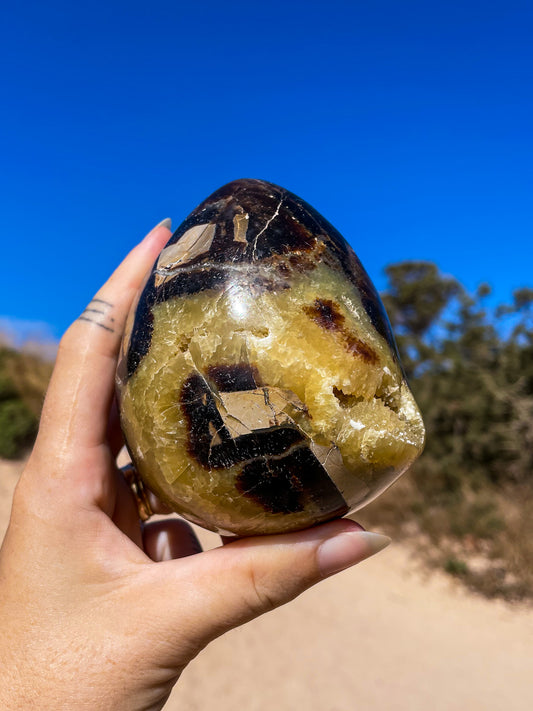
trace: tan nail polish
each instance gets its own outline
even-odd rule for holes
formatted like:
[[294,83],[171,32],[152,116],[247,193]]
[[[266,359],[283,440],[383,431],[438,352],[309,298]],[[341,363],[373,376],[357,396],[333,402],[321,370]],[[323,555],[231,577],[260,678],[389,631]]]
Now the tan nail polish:
[[171,218],[165,218],[157,225],[152,229],[156,229],[160,227],[165,227],[169,229],[170,231],[172,228],[172,222]]
[[324,541],[320,546],[317,553],[317,560],[320,571],[323,577],[327,577],[358,563],[384,549],[392,540],[388,537],[377,533],[362,531],[352,531],[341,533]]

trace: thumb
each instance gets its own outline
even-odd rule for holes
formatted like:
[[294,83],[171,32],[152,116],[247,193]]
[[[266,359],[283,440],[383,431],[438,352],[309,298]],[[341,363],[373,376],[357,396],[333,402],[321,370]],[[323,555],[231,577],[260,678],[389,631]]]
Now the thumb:
[[166,627],[175,625],[183,641],[187,640],[193,656],[209,642],[221,634],[290,601],[315,583],[359,562],[383,549],[390,541],[389,537],[363,531],[359,525],[349,520],[337,520],[314,528],[290,534],[243,539],[186,559],[159,564],[158,572],[166,568],[158,593],[160,610],[164,613]]

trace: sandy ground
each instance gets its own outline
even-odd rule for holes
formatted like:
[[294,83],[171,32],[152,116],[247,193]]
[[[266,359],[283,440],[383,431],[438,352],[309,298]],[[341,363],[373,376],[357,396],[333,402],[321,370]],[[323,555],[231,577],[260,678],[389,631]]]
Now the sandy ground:
[[[485,600],[464,591],[443,575],[422,573],[413,561],[408,548],[394,544],[374,558],[319,585],[294,602],[215,641],[186,670],[165,707],[166,711],[203,711],[214,708],[218,711],[268,711],[348,711],[362,709],[377,711],[528,711],[533,708],[533,610]],[[0,462],[0,537],[7,526],[11,494],[20,471],[20,465]],[[201,534],[207,546],[216,545],[216,536]]]

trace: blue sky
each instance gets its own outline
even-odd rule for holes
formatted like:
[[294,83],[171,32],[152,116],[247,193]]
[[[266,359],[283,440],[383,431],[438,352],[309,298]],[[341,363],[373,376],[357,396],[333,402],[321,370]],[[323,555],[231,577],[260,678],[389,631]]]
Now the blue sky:
[[170,215],[176,227],[197,204],[221,184],[240,177],[262,177],[294,191],[319,209],[349,240],[379,288],[384,288],[383,266],[404,259],[430,259],[472,289],[485,280],[493,285],[495,301],[509,300],[512,288],[531,284],[533,244],[533,3],[526,1],[359,0],[240,2],[119,2],[95,0],[83,6],[70,2],[4,2],[0,11],[0,198],[1,204],[0,323],[20,330],[47,325],[56,338],[76,317],[123,255],[156,223]]

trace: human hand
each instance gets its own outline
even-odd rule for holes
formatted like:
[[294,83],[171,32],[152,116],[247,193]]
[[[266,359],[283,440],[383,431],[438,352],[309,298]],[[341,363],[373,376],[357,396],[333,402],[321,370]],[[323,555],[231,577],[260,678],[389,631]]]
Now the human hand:
[[177,519],[147,524],[142,530],[133,496],[115,463],[122,442],[113,403],[115,366],[126,315],[141,281],[171,234],[165,224],[158,225],[127,257],[63,337],[42,414],[39,436],[15,493],[10,524],[0,555],[0,707],[7,711],[36,707],[43,711],[62,709],[130,711],[161,709],[183,668],[207,643],[224,632],[285,603],[316,582],[375,553],[389,542],[383,535],[366,533],[353,521],[338,520],[298,533],[239,540],[202,553],[189,525]]

